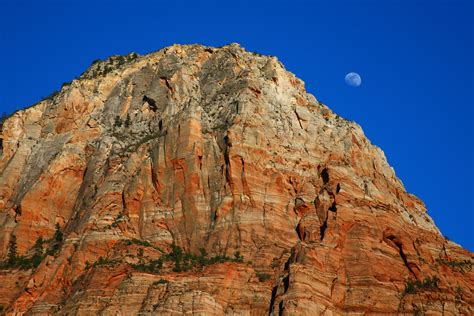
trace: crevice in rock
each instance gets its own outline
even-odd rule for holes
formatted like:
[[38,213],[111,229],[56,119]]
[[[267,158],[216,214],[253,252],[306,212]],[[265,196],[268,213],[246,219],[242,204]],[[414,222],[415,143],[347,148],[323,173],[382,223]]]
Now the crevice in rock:
[[202,170],[202,158],[203,156],[202,155],[198,155],[199,167],[200,170]]
[[292,187],[293,191],[293,195],[298,195],[299,191],[298,184],[291,175],[288,180]]
[[19,223],[18,222],[17,218],[21,216],[22,212],[21,208],[21,204],[16,204],[18,205],[15,205],[13,209],[14,209],[15,213],[14,219],[15,223]]
[[125,192],[123,189],[121,196],[122,208],[122,212],[126,215],[128,216],[129,214],[125,212],[127,208],[126,205],[126,201]]
[[224,141],[225,149],[225,150],[229,149],[227,148],[233,146],[230,144],[230,140],[228,136],[226,136],[228,135],[224,136],[223,141]]
[[289,272],[290,264],[298,261],[297,260],[298,255],[297,250],[295,247],[297,247],[301,244],[299,243],[298,243],[293,247],[292,247],[290,251],[290,255],[286,262],[285,261],[284,267],[284,271]]
[[229,148],[230,147],[231,147],[230,141],[228,136],[227,135],[223,137],[224,145],[224,152],[225,172],[226,181],[230,184],[231,180],[230,167]]
[[365,179],[364,181],[364,194],[370,196],[370,194],[367,181]]
[[274,307],[274,305],[278,289],[278,283],[277,285],[273,287],[272,292],[270,303],[269,311],[269,315],[273,315]]
[[253,207],[255,207],[255,202],[252,195],[251,191],[246,178],[245,163],[244,159],[241,156],[240,158],[242,167],[241,176],[242,189],[244,194],[250,199],[250,202]]
[[299,197],[296,197],[294,202],[295,204],[295,209],[297,209],[301,207],[304,207],[305,206],[305,202],[303,198]]
[[284,266],[284,271],[289,271],[290,264],[294,261],[294,256],[295,256],[294,252],[294,248],[292,248],[291,251],[290,257],[288,259],[285,263]]
[[[156,192],[159,192],[159,179],[154,169],[151,169],[153,170],[151,171],[152,183],[153,187]],[[152,163],[152,167],[153,168],[153,165]]]
[[340,192],[341,188],[340,182],[339,184],[338,182],[336,189],[336,194],[338,194]]
[[[270,302],[269,311],[268,315],[274,315],[275,307],[275,303],[277,296],[281,296],[285,295],[288,291],[290,282],[289,277],[289,266],[290,262],[294,260],[295,257],[294,248],[291,249],[292,253],[286,262],[281,281],[272,288],[272,294]],[[284,300],[282,299],[278,305],[279,311],[278,315],[282,315],[284,307]],[[283,288],[280,286],[283,285]]]
[[287,277],[284,277],[282,281],[283,281],[284,291],[285,294],[288,291],[289,287],[289,275],[285,276]]
[[145,95],[143,97],[143,102],[146,102],[151,110],[154,112],[155,112],[159,109],[158,108],[156,104],[156,101],[151,98],[150,98]]
[[444,240],[442,247],[438,256],[440,257],[438,258],[442,258],[442,253],[444,253],[444,259],[448,259],[447,260],[449,259],[446,249],[445,245],[445,241]]
[[[316,213],[319,219],[320,233],[320,241],[324,241],[323,240],[325,236],[325,233],[328,227],[328,215],[330,211],[336,214],[337,210],[335,195],[330,191],[329,191],[327,186],[323,186],[318,196],[317,195],[314,201],[314,205],[316,210]],[[324,181],[328,180],[328,176],[323,169],[322,175]]]
[[406,267],[415,277],[416,279],[416,276],[414,272],[410,266],[406,255],[403,250],[403,245],[395,236],[391,235],[390,235],[385,238],[393,242],[394,245],[398,248],[399,252],[399,254]]
[[421,256],[419,250],[417,248],[416,244],[416,240],[412,242],[412,244],[417,254],[418,258],[422,257]]
[[327,184],[328,183],[330,179],[328,170],[329,169],[325,168],[321,171],[321,177],[323,181],[324,184]]
[[279,304],[279,315],[283,315],[284,309],[284,301],[282,300]]
[[326,218],[322,225],[320,227],[320,241],[323,241],[327,227],[327,218]]
[[295,229],[298,237],[301,240],[299,241],[304,241],[306,237],[306,232],[300,221],[296,227]]
[[160,77],[161,80],[163,80],[166,86],[170,92],[173,92],[173,89],[170,84],[167,78],[165,77]]
[[226,164],[225,171],[226,182],[230,185],[231,181],[230,169],[230,165],[228,164]]
[[300,129],[304,129],[302,123],[301,124],[301,119],[298,114],[296,110],[296,109],[295,107],[294,112],[298,120],[299,126],[302,128]]
[[159,127],[159,131],[161,132],[162,131],[163,125],[162,119],[161,118],[158,125]]

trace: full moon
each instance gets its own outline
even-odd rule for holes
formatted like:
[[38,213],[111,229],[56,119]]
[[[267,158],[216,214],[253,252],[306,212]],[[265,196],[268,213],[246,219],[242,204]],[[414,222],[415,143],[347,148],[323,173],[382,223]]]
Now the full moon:
[[345,82],[350,86],[354,87],[358,87],[361,85],[362,81],[362,80],[359,74],[354,72],[349,72],[345,77]]

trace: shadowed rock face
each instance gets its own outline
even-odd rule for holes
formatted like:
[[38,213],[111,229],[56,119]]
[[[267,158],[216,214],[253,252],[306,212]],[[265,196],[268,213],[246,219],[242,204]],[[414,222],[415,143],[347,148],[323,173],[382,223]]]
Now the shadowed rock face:
[[[177,45],[143,56],[132,54],[95,63],[84,74],[54,96],[12,116],[2,126],[3,151],[0,162],[0,256],[6,261],[13,234],[17,238],[17,254],[30,259],[38,250],[35,241],[42,236],[47,253],[35,269],[4,268],[0,273],[0,303],[7,312],[38,314],[104,315],[159,314],[177,315],[182,313],[254,315],[301,314],[427,313],[472,314],[474,279],[471,269],[474,255],[442,237],[420,200],[407,192],[380,150],[369,142],[358,125],[340,118],[304,90],[304,83],[286,70],[276,58],[249,53],[235,43],[218,49],[194,45]],[[164,257],[173,243],[188,253],[198,254],[202,247],[210,256],[231,256],[239,250],[243,260],[231,260],[173,271],[172,260],[165,260],[160,271],[144,271],[136,266]],[[52,240],[58,223],[64,236],[60,243]],[[439,278],[435,285],[424,284],[426,279]]]

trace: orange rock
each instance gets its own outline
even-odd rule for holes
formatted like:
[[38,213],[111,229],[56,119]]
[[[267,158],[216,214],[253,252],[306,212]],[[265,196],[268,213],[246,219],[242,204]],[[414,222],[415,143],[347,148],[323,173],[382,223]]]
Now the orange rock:
[[[41,235],[50,251],[38,267],[24,271],[17,268],[0,271],[0,303],[9,314],[183,314],[291,314],[306,315],[425,313],[472,314],[474,281],[472,253],[443,238],[418,198],[406,192],[381,150],[368,142],[359,125],[340,118],[304,90],[304,83],[283,68],[276,58],[250,54],[235,43],[218,49],[194,45],[175,45],[145,56],[116,56],[94,65],[53,98],[14,114],[2,127],[3,150],[0,163],[0,257],[5,261],[12,234],[16,234],[18,254],[30,259],[36,253],[35,242]],[[140,265],[152,262],[171,250],[172,243],[197,256],[203,247],[211,256],[227,256],[222,262],[175,273],[171,260],[164,260],[160,271],[140,271]],[[58,222],[65,238],[58,244],[53,239]],[[237,250],[243,255],[242,263],[231,260]]]

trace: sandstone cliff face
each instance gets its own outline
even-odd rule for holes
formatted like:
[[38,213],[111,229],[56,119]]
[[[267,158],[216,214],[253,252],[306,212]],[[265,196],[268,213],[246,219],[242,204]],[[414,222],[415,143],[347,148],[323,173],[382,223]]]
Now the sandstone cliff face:
[[[45,240],[39,265],[33,268],[5,267],[0,272],[0,304],[7,314],[129,315],[136,314],[282,315],[393,314],[399,313],[472,314],[474,281],[472,266],[473,254],[446,240],[437,229],[420,200],[407,192],[380,150],[369,142],[358,125],[340,118],[304,90],[304,83],[286,70],[276,58],[249,53],[235,43],[218,49],[194,45],[176,45],[142,57],[134,54],[98,62],[53,97],[15,114],[4,123],[1,134],[3,151],[0,162],[0,256],[6,262],[12,237],[16,235],[18,256],[29,259],[38,251],[37,238]],[[148,271],[139,268],[169,253],[173,244],[196,256],[201,250],[224,259],[197,267],[173,270],[172,258],[158,270]],[[60,242],[54,239],[56,223],[64,235]],[[225,259],[238,251],[244,260]]]

